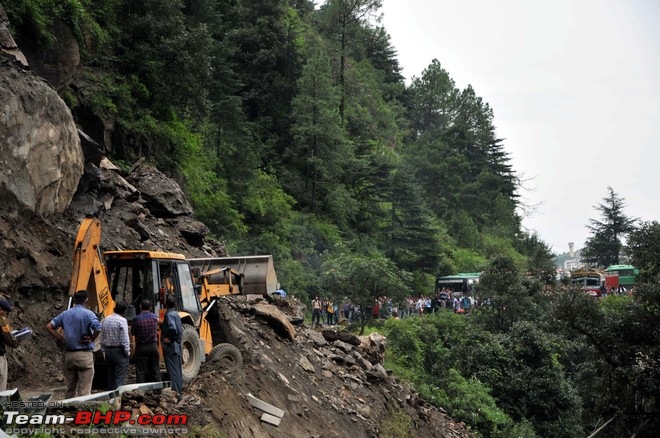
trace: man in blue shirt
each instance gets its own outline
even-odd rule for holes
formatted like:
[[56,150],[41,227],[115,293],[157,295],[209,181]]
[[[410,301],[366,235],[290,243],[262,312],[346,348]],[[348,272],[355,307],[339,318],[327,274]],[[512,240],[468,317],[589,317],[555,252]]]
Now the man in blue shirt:
[[170,378],[172,389],[176,391],[179,397],[181,397],[183,385],[182,368],[182,359],[181,344],[183,331],[181,319],[176,310],[176,298],[172,295],[168,295],[166,301],[167,311],[161,329],[161,339],[163,352],[166,368]]
[[[94,341],[99,335],[101,330],[101,325],[95,314],[83,306],[87,300],[87,291],[82,290],[75,293],[73,298],[74,306],[63,312],[51,320],[46,327],[49,332],[59,343],[64,345],[65,350],[64,371],[67,388],[65,397],[70,398],[91,394],[92,383],[94,374],[94,359],[93,355]],[[65,333],[59,332],[60,327]]]

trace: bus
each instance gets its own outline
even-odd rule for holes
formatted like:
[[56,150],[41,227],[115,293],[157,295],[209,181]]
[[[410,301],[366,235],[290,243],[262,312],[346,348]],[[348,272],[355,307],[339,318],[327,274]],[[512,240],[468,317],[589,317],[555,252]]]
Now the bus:
[[580,269],[572,271],[570,279],[572,285],[581,287],[583,291],[587,292],[590,296],[599,297],[602,295],[600,287],[604,284],[605,276],[599,271],[592,269]]
[[455,293],[458,292],[465,294],[471,294],[474,290],[475,286],[478,284],[481,273],[459,273],[452,275],[439,277],[436,279],[435,290],[436,295],[444,289],[448,289]]
[[617,289],[620,285],[630,290],[635,284],[635,278],[639,271],[633,265],[610,265],[605,271],[606,286],[610,289]]

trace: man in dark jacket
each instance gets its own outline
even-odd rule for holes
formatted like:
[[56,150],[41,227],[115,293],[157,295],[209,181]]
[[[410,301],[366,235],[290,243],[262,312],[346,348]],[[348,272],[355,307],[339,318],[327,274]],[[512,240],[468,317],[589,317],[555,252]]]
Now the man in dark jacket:
[[172,385],[172,389],[176,391],[180,398],[183,386],[181,344],[183,331],[181,319],[176,309],[176,298],[172,295],[168,295],[166,301],[167,310],[161,328],[161,339],[164,359],[167,371]]
[[11,328],[8,321],[8,315],[13,309],[12,305],[6,300],[0,298],[0,326],[2,330],[2,335],[0,339],[0,391],[5,391],[7,386],[8,368],[6,357],[5,358],[7,346],[16,348],[17,344],[11,333]]

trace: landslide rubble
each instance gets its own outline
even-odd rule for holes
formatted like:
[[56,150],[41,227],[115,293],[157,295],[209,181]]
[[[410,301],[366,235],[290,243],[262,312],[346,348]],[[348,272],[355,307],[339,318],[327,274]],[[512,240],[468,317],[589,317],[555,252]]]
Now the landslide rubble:
[[[260,317],[255,311],[256,306],[277,306],[284,315],[297,316],[299,303],[288,298],[269,305],[260,298],[230,297],[222,300],[218,310],[226,324],[227,334],[242,351],[244,362],[242,367],[234,371],[224,370],[211,361],[205,363],[198,377],[184,386],[184,396],[179,402],[170,389],[157,396],[151,392],[133,391],[124,394],[112,408],[133,413],[133,419],[142,414],[186,415],[189,436],[246,438],[277,437],[436,437],[459,438],[471,436],[465,426],[455,422],[442,411],[427,404],[405,383],[389,375],[382,365],[386,339],[376,334],[360,337],[346,331],[326,330],[319,332],[302,325],[298,326],[296,336],[292,339],[277,334],[273,319]],[[278,426],[260,420],[263,412],[250,404],[249,397],[254,397],[285,412]],[[74,416],[77,410],[95,410],[100,404],[83,404],[51,411]]]
[[[389,436],[462,437],[470,436],[464,425],[456,423],[442,411],[427,404],[405,383],[388,374],[382,365],[387,341],[375,335],[361,339],[349,332],[330,330],[316,331],[301,322],[305,307],[294,299],[285,298],[269,302],[260,297],[239,296],[222,299],[214,316],[222,323],[215,339],[237,345],[243,356],[243,367],[233,372],[224,371],[216,362],[206,361],[198,377],[185,385],[183,401],[179,402],[166,390],[160,398],[144,393],[122,397],[121,409],[133,411],[189,415],[188,429],[200,436],[263,437],[381,437]],[[27,394],[54,393],[53,400],[61,399],[64,385],[61,353],[43,328],[51,318],[64,309],[71,270],[73,244],[79,223],[85,214],[97,214],[102,219],[102,249],[157,249],[179,252],[191,257],[225,255],[223,245],[208,238],[206,226],[194,219],[177,184],[155,169],[147,166],[138,166],[125,176],[108,163],[92,168],[88,163],[85,175],[69,209],[63,214],[45,218],[15,207],[16,203],[4,202],[0,208],[0,229],[4,250],[0,252],[1,273],[0,278],[1,291],[16,307],[10,319],[14,327],[31,326],[35,335],[9,354],[10,385]],[[249,394],[286,412],[278,426],[260,421],[262,412],[249,404]]]

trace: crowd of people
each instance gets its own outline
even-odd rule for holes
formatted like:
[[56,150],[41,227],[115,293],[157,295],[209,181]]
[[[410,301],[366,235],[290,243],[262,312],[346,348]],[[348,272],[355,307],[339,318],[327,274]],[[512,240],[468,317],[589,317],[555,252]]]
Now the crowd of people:
[[[441,309],[448,309],[460,314],[469,314],[475,307],[485,304],[469,294],[458,293],[446,288],[435,294],[429,295],[410,296],[400,301],[396,301],[387,296],[381,296],[375,299],[371,306],[364,309],[365,315],[375,319],[386,319],[390,317],[399,318],[431,314]],[[312,301],[312,323],[315,328],[321,325],[337,325],[340,319],[352,322],[361,320],[363,309],[346,298],[340,304],[329,298],[320,298],[316,296]]]
[[161,378],[159,361],[158,334],[159,325],[161,333],[160,341],[167,372],[173,388],[180,399],[183,389],[181,344],[183,332],[181,319],[176,309],[176,298],[172,295],[168,295],[165,300],[167,310],[161,323],[153,311],[153,306],[150,300],[142,300],[140,307],[141,311],[132,321],[130,328],[124,315],[128,305],[123,302],[116,302],[113,313],[100,322],[95,313],[85,307],[88,298],[87,291],[82,290],[75,293],[73,297],[73,306],[53,318],[46,327],[64,352],[64,375],[67,387],[65,397],[70,398],[91,394],[95,368],[94,363],[95,342],[99,341],[106,365],[107,379],[106,389],[112,390],[124,385],[132,357],[135,368],[136,383],[159,382]]

